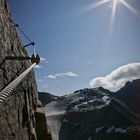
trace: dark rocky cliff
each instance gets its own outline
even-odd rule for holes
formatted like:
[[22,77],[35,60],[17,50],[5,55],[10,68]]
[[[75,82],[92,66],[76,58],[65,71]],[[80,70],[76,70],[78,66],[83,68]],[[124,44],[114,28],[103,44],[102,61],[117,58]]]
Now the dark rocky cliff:
[[[97,89],[93,89],[82,89],[74,92],[74,93],[61,97],[60,96],[57,100],[53,101],[46,105],[45,109],[46,113],[48,129],[49,127],[51,134],[54,139],[67,140],[135,140],[140,140],[140,117],[135,113],[126,105],[121,101],[114,97],[113,96],[111,92],[105,89],[101,88]],[[131,85],[133,85],[132,82]]]
[[140,115],[140,101],[139,103],[140,99],[140,79],[137,79],[130,82],[129,80],[127,83],[126,83],[124,87],[123,87],[119,90],[115,92],[112,92],[108,90],[101,87],[98,88],[99,90],[108,94],[120,100],[128,106],[131,110],[139,115]]
[[131,82],[127,82],[123,88],[122,88],[114,94],[114,98],[115,97],[122,101],[131,109],[136,113],[140,115],[140,79],[136,79],[138,80],[135,80]]
[[58,99],[59,97],[46,92],[38,92],[38,97],[42,104],[42,106],[44,106],[52,101],[54,101]]
[[[5,140],[36,140],[35,123],[35,113],[37,102],[37,89],[33,71],[31,71],[12,93],[10,97],[9,97],[1,104],[0,105],[0,139]],[[0,0],[0,90],[1,90],[18,76],[32,64],[28,61],[22,60],[23,61],[13,60],[5,60],[6,55],[7,56],[28,56],[28,55],[23,45],[16,32],[16,30],[9,14],[6,1],[4,0]]]
[[[59,134],[59,139],[62,140],[115,140],[134,140],[132,139],[139,140],[140,138],[140,118],[136,115],[122,102],[115,98],[110,96],[110,95],[96,89],[84,89],[82,90],[77,91],[73,94],[68,96],[64,99],[60,101],[58,100],[56,105],[54,105],[58,108],[60,104],[62,105],[66,107],[66,112],[61,119],[61,128]],[[48,106],[49,108],[49,103]]]

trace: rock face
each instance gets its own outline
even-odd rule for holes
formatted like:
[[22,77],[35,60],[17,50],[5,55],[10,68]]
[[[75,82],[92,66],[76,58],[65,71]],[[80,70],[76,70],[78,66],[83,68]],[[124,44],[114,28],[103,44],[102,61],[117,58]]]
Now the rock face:
[[140,115],[140,79],[135,79],[137,80],[134,80],[131,82],[128,81],[125,85],[125,86],[121,88],[121,89],[116,92],[112,92],[108,90],[101,87],[100,87],[97,89],[108,94],[120,100],[128,106],[131,110],[139,115]]
[[[37,92],[36,83],[34,77],[34,73],[35,72],[31,71],[12,93],[1,105],[0,103],[0,139],[5,140],[36,140],[35,123],[35,113],[37,102]],[[22,60],[5,60],[6,56],[28,56],[28,55],[23,45],[16,32],[16,30],[13,23],[12,22],[10,15],[8,11],[7,4],[5,0],[0,0],[0,90],[1,90],[5,87],[18,76],[30,66],[32,64],[28,61]]]
[[52,101],[53,101],[59,98],[59,97],[46,92],[38,92],[38,97],[42,104],[44,106]]
[[46,125],[46,118],[44,113],[44,109],[42,108],[37,108],[37,110],[35,114],[36,122],[36,128],[37,140],[52,140],[52,139],[49,133],[48,132]]
[[136,113],[140,115],[140,79],[138,79],[131,82],[127,82],[123,88],[118,91],[114,94],[112,92],[112,95],[122,101],[131,109]]

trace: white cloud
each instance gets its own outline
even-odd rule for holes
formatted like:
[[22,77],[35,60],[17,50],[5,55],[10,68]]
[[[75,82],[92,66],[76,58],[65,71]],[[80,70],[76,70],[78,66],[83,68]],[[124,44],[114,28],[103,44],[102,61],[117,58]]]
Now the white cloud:
[[34,66],[36,67],[34,68],[39,69],[43,68],[43,66],[37,65]]
[[42,61],[45,61],[46,59],[47,58],[40,57],[41,62]]
[[56,79],[56,76],[52,75],[48,75],[48,78],[52,79]]
[[130,63],[132,64],[128,64],[120,67],[104,77],[99,77],[95,78],[90,81],[90,86],[94,88],[99,87],[100,87],[100,86],[110,90],[115,91],[119,90],[120,88],[124,86],[127,81],[133,81],[131,80],[139,79],[140,77],[140,63]]
[[71,77],[77,77],[78,75],[78,74],[71,72],[67,72],[65,73],[59,73],[52,75],[48,75],[48,78],[52,79],[56,79],[58,77],[62,77],[66,76]]
[[41,57],[40,56],[40,60],[43,62],[49,63],[48,62],[47,58]]
[[79,75],[77,74],[72,72],[68,72],[64,74],[67,76],[76,77]]
[[40,79],[37,80],[38,82],[42,82],[42,80]]

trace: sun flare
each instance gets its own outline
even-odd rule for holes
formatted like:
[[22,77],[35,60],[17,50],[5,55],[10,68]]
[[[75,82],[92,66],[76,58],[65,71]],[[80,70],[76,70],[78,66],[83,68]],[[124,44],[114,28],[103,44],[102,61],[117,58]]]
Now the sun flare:
[[109,32],[111,32],[113,28],[115,19],[116,11],[117,13],[117,8],[118,4],[121,4],[125,6],[123,7],[125,7],[135,15],[139,17],[140,17],[140,12],[133,7],[127,2],[125,1],[127,0],[109,0],[112,1],[112,11],[111,16],[110,27],[109,31],[110,30]]
[[112,11],[111,15],[110,28],[110,33],[113,27],[115,17],[116,13],[117,5],[120,0],[112,0],[113,4],[112,2]]
[[139,11],[133,7],[124,0],[118,0],[127,8],[134,14],[139,17],[140,17],[140,11]]
[[108,3],[109,7],[112,9],[111,12],[110,22],[109,29],[109,33],[111,36],[111,33],[114,27],[115,19],[117,11],[117,8],[121,5],[125,6],[123,7],[127,9],[135,15],[140,18],[140,11],[136,9],[131,5],[129,4],[129,0],[96,0],[96,2],[94,2],[88,5],[82,9],[80,13],[83,14],[91,11],[96,9],[97,8],[98,8]]

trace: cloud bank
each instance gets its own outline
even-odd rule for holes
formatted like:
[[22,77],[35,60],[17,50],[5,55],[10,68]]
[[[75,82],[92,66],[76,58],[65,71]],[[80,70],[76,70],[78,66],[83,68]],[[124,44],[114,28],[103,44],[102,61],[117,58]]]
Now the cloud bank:
[[66,76],[71,77],[77,77],[78,75],[78,74],[71,72],[67,72],[65,73],[59,73],[52,75],[48,75],[48,78],[53,79],[57,79],[57,77],[62,77]]
[[130,64],[129,64],[122,66],[117,69],[113,71],[109,74],[104,77],[99,77],[95,78],[90,81],[90,86],[94,88],[99,87],[103,87],[112,91],[116,91],[123,87],[127,81],[131,81],[137,79],[139,79],[140,77],[140,63],[132,63]]

